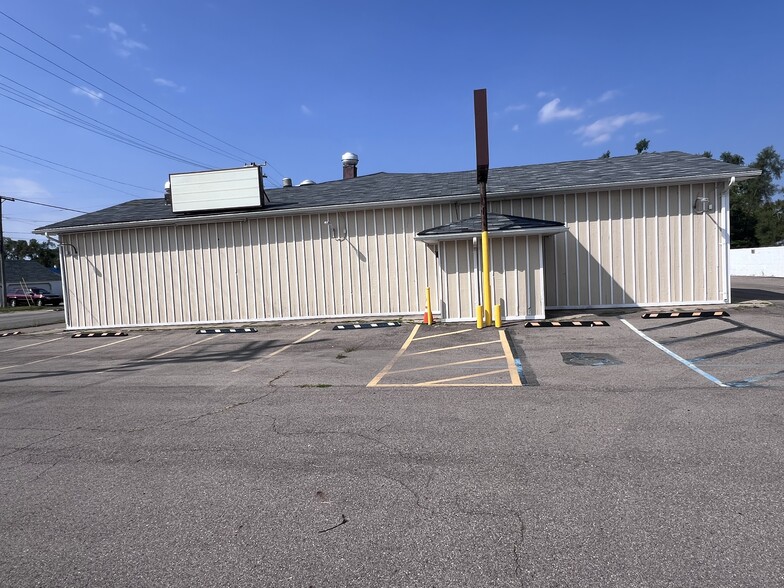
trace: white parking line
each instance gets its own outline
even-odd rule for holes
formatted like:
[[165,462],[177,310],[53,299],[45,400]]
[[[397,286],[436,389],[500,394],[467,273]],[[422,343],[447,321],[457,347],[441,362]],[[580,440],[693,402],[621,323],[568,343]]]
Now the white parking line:
[[5,370],[19,367],[23,367],[64,357],[66,357],[85,353],[106,347],[122,343],[141,337],[143,335],[137,335],[126,339],[122,339],[98,346],[70,353],[40,359],[25,363],[9,366],[0,367],[0,370]]
[[634,332],[644,339],[652,344],[690,369],[717,385],[723,387],[730,387],[715,377],[702,370],[689,361],[683,358],[649,337],[633,326],[630,323],[624,319],[620,319],[623,324],[624,324]]
[[[263,357],[266,358],[270,358],[288,349],[297,344],[302,342],[311,337],[320,331],[322,329],[316,329],[310,333],[287,345]],[[242,366],[233,370],[232,369],[232,373],[236,373],[244,370],[256,363],[251,361],[246,363]]]
[[166,351],[145,359],[138,361],[145,361],[158,358],[190,347],[207,341],[222,336],[219,334],[203,339],[197,341],[177,348]]
[[49,343],[63,339],[65,337],[60,337],[53,339],[21,346],[19,347],[8,349],[3,351],[3,353],[18,350]]

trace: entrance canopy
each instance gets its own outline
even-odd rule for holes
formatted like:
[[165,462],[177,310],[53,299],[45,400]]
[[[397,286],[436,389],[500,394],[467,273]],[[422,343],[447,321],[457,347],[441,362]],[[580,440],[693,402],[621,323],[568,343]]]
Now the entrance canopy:
[[[543,236],[557,234],[567,230],[564,223],[518,216],[493,213],[487,213],[488,232],[490,237],[534,236],[539,235]],[[421,231],[415,236],[416,240],[430,243],[468,239],[481,236],[481,216],[474,216],[459,221]]]

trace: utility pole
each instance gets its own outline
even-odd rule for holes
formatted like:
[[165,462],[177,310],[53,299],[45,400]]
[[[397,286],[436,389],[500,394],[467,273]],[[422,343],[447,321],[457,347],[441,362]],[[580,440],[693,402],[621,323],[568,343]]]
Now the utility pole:
[[2,287],[2,298],[0,301],[0,307],[5,307],[7,303],[6,288],[5,255],[5,250],[2,219],[2,203],[5,201],[15,201],[15,199],[10,197],[0,195],[0,284]]
[[487,185],[489,166],[488,128],[487,117],[487,102],[486,89],[476,89],[474,93],[475,127],[477,172],[477,180],[480,192],[482,259],[483,304],[482,317],[477,317],[477,325],[489,326],[491,324],[492,308],[490,277],[490,265],[489,242],[487,218]]

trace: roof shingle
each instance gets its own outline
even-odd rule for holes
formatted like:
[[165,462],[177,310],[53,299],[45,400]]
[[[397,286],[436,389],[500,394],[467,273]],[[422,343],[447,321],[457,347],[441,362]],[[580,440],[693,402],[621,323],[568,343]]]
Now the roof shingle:
[[[760,171],[700,156],[677,152],[664,152],[600,159],[520,166],[490,169],[487,195],[491,199],[512,195],[610,188],[627,184],[724,180],[732,176],[741,179],[757,176]],[[346,180],[339,180],[311,185],[266,190],[270,201],[263,209],[255,209],[250,212],[271,214],[323,207],[369,205],[390,202],[464,196],[478,194],[475,170],[457,172],[435,173],[378,173]],[[213,219],[237,214],[241,211],[175,214],[162,198],[134,200],[36,229],[40,234],[121,223],[132,223],[206,217]]]

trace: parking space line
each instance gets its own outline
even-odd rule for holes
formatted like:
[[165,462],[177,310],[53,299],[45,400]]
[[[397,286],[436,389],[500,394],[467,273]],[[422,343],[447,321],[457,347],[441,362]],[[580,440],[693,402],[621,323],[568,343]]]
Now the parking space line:
[[511,347],[508,340],[506,331],[500,331],[499,334],[500,341],[507,361],[507,366],[513,383],[522,387],[522,381],[520,375],[521,370],[518,370],[518,362],[515,358],[511,350]]
[[265,356],[267,359],[274,356],[311,337],[320,331],[320,329],[317,329],[290,344],[287,345]]
[[498,374],[507,372],[507,368],[491,371],[448,378],[430,381],[428,382],[418,383],[417,386],[429,386],[439,384],[443,384],[448,382],[452,382],[470,379],[485,376]]
[[392,359],[367,385],[367,387],[373,387],[378,386],[379,381],[388,373],[397,361],[406,351],[416,335],[419,329],[420,325],[416,324],[408,338],[406,340],[401,348]]
[[493,344],[498,344],[500,341],[490,341],[486,342],[473,343],[455,346],[423,351],[411,353],[412,356],[417,355],[427,354],[446,351],[470,347],[481,346]]
[[205,339],[201,339],[195,342],[173,349],[169,350],[139,361],[143,362],[161,357],[190,347],[216,338],[221,335],[215,335]]
[[425,336],[416,338],[415,341],[420,341],[433,338],[448,336],[468,332],[474,329],[463,329],[460,330],[432,335]]
[[60,340],[65,337],[59,337],[54,339],[30,344],[5,350],[4,349],[3,353],[7,352],[14,351],[26,348],[45,344]]
[[23,367],[64,357],[66,357],[85,353],[102,348],[122,343],[141,337],[143,335],[138,335],[125,339],[121,339],[102,345],[85,349],[79,351],[46,358],[40,359],[25,363],[9,366],[0,367],[1,370],[11,369],[17,367]]
[[[263,357],[266,358],[270,358],[290,348],[295,345],[304,341],[311,337],[322,330],[320,329],[316,329],[310,333],[287,345]],[[250,361],[236,369],[232,370],[232,373],[236,373],[244,370],[255,364],[255,361]]]
[[634,332],[647,341],[659,349],[708,380],[717,385],[723,387],[730,387],[713,376],[702,370],[689,361],[683,358],[643,333],[624,319],[620,319],[623,324],[624,324]]
[[481,362],[494,361],[505,358],[505,356],[502,355],[498,356],[453,362],[414,368],[411,368],[399,370],[394,370],[387,373],[389,374],[398,374],[432,369],[446,367],[462,365]]

